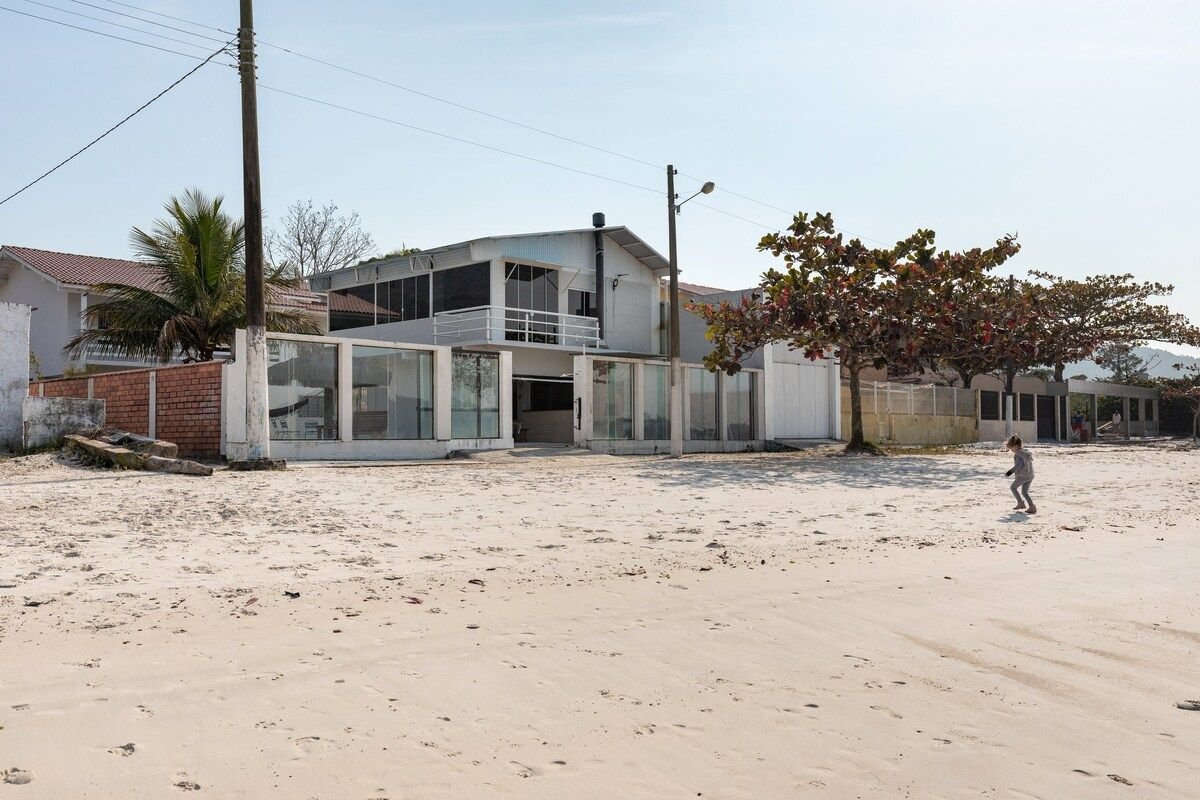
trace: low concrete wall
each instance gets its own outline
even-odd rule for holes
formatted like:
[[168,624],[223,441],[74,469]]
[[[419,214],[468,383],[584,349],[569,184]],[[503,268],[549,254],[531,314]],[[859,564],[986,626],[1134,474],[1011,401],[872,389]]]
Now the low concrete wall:
[[15,449],[21,445],[22,437],[23,401],[29,374],[29,355],[31,306],[12,303],[0,303],[0,450]]
[[[671,440],[583,440],[576,444],[594,452],[617,455],[641,455],[670,454]],[[683,449],[685,453],[725,453],[758,452],[766,450],[766,440],[684,440]]]
[[84,399],[57,397],[24,397],[23,402],[23,446],[28,449],[56,443],[68,434],[104,427],[106,414],[106,402],[102,399]]
[[[893,414],[876,414],[864,412],[863,417],[864,438],[868,441],[892,444],[917,445],[959,444],[980,441],[980,432],[973,417]],[[850,414],[847,405],[842,416],[842,441],[848,441],[850,433]]]
[[[1006,441],[1007,437],[1005,433],[1006,425],[1005,420],[979,420],[979,441],[988,441],[1001,442]],[[1013,432],[1025,442],[1037,442],[1037,423],[1033,421],[1013,421]]]

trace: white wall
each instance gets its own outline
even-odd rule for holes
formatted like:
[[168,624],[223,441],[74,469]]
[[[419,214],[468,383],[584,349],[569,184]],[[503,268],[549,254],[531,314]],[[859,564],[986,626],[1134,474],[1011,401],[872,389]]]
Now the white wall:
[[768,437],[774,439],[815,439],[838,438],[840,424],[840,369],[837,361],[831,358],[811,361],[798,351],[789,351],[786,345],[777,343],[767,347],[765,372],[768,396],[768,414],[772,424]]
[[69,315],[68,292],[58,289],[55,284],[45,279],[41,275],[22,266],[13,271],[6,282],[0,285],[0,302],[19,303],[35,308],[30,319],[30,348],[37,357],[42,375],[48,377],[62,375],[68,362],[64,359],[61,350],[65,344],[79,329],[79,295],[75,294],[75,317]]
[[16,449],[22,442],[23,402],[28,393],[29,374],[28,361],[30,334],[30,306],[0,301],[0,378],[0,449]]

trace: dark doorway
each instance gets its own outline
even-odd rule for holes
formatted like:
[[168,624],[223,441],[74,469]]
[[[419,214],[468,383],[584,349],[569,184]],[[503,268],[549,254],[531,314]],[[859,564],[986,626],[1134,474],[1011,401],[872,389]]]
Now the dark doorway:
[[1037,418],[1037,434],[1039,440],[1055,440],[1057,436],[1055,399],[1051,396],[1038,395],[1036,400],[1037,406],[1036,412]]
[[539,378],[519,376],[514,378],[512,399],[514,439],[518,442],[569,443],[573,442],[573,431],[574,388],[572,379]]

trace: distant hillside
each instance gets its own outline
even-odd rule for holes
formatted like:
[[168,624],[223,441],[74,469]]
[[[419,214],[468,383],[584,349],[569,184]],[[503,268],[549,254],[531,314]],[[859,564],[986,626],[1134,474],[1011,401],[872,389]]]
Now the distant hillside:
[[[1200,358],[1191,357],[1152,347],[1139,347],[1134,349],[1134,353],[1147,362],[1149,374],[1153,377],[1177,377],[1181,374],[1172,368],[1172,364],[1181,363],[1186,366],[1200,362]],[[1083,374],[1093,379],[1103,379],[1110,375],[1109,370],[1099,367],[1093,361],[1088,360],[1066,365],[1064,373],[1066,377]]]

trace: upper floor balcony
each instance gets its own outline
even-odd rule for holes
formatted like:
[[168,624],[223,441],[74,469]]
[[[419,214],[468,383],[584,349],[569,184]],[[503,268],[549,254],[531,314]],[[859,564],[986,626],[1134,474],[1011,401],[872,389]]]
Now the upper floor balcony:
[[532,344],[574,350],[596,349],[600,346],[599,321],[594,317],[489,305],[435,313],[433,319],[434,343],[439,345]]

